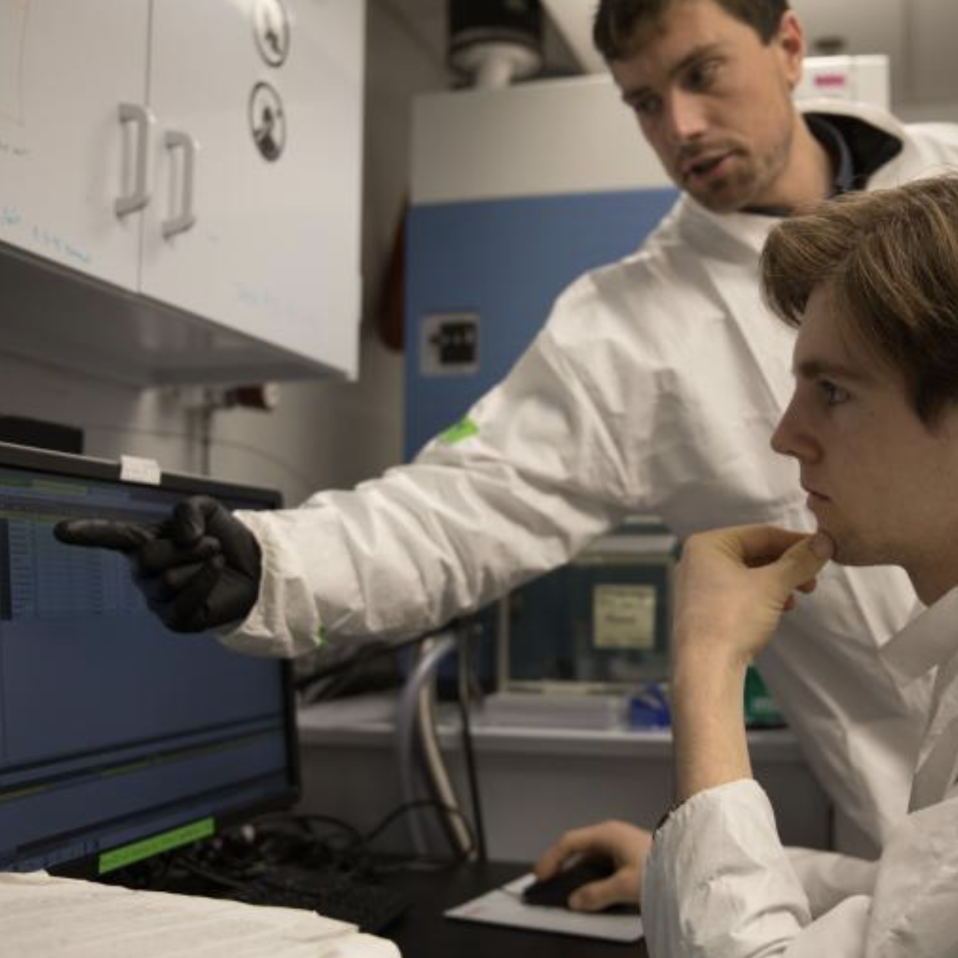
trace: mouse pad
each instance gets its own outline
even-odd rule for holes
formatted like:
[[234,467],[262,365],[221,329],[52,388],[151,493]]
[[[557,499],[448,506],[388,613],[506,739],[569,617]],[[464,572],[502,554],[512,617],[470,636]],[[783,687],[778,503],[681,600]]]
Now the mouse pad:
[[642,918],[633,914],[585,914],[571,911],[565,908],[527,905],[522,898],[522,890],[534,881],[534,876],[530,873],[445,912],[445,916],[452,919],[478,922],[632,944],[643,936]]

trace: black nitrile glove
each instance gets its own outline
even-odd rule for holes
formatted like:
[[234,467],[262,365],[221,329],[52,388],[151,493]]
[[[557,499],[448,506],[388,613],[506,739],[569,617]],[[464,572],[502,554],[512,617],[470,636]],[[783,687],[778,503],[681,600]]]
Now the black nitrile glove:
[[53,528],[56,538],[66,544],[113,549],[126,554],[134,564],[134,579],[145,595],[150,608],[172,631],[197,632],[243,620],[257,600],[261,575],[261,552],[254,535],[220,503],[208,496],[194,496],[177,503],[169,520],[154,524],[139,524],[99,519],[62,521]]

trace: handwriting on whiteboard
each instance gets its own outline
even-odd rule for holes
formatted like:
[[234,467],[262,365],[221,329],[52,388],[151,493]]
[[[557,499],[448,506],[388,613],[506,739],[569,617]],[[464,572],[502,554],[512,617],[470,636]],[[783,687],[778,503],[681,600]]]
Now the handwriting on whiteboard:
[[11,156],[18,159],[28,157],[31,151],[29,147],[13,143],[0,139],[0,155]]
[[16,206],[8,204],[0,204],[0,237],[8,235],[21,245],[26,246],[48,257],[53,257],[73,265],[91,266],[93,260],[92,254],[69,240],[56,230],[27,220]]
[[74,245],[57,233],[46,228],[34,224],[31,230],[31,235],[35,245],[69,261],[85,265],[89,265],[92,261],[89,253]]
[[237,301],[247,307],[262,313],[270,314],[275,317],[280,317],[301,326],[314,326],[316,322],[316,314],[310,310],[288,300],[271,290],[242,283],[234,283]]
[[0,227],[15,227],[20,225],[22,221],[22,217],[16,207],[4,205],[0,207]]

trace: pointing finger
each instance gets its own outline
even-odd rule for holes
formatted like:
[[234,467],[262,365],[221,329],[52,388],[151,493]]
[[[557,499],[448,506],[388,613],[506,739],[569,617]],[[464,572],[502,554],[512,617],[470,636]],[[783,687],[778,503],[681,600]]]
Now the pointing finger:
[[100,519],[63,520],[54,526],[54,534],[58,541],[71,545],[112,549],[125,553],[133,552],[156,537],[156,528],[151,525]]

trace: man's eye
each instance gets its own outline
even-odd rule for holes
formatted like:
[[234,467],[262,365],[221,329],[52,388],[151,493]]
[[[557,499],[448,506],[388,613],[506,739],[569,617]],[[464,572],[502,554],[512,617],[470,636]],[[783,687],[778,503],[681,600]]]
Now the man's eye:
[[631,105],[635,113],[641,118],[650,118],[656,116],[661,110],[661,101],[659,97],[649,96],[633,101]]
[[841,404],[848,400],[849,394],[846,389],[838,385],[827,380],[820,380],[818,384],[827,405],[832,406]]
[[687,77],[687,84],[690,89],[697,90],[703,90],[708,88],[716,81],[718,74],[720,65],[718,61],[708,61],[692,68]]

